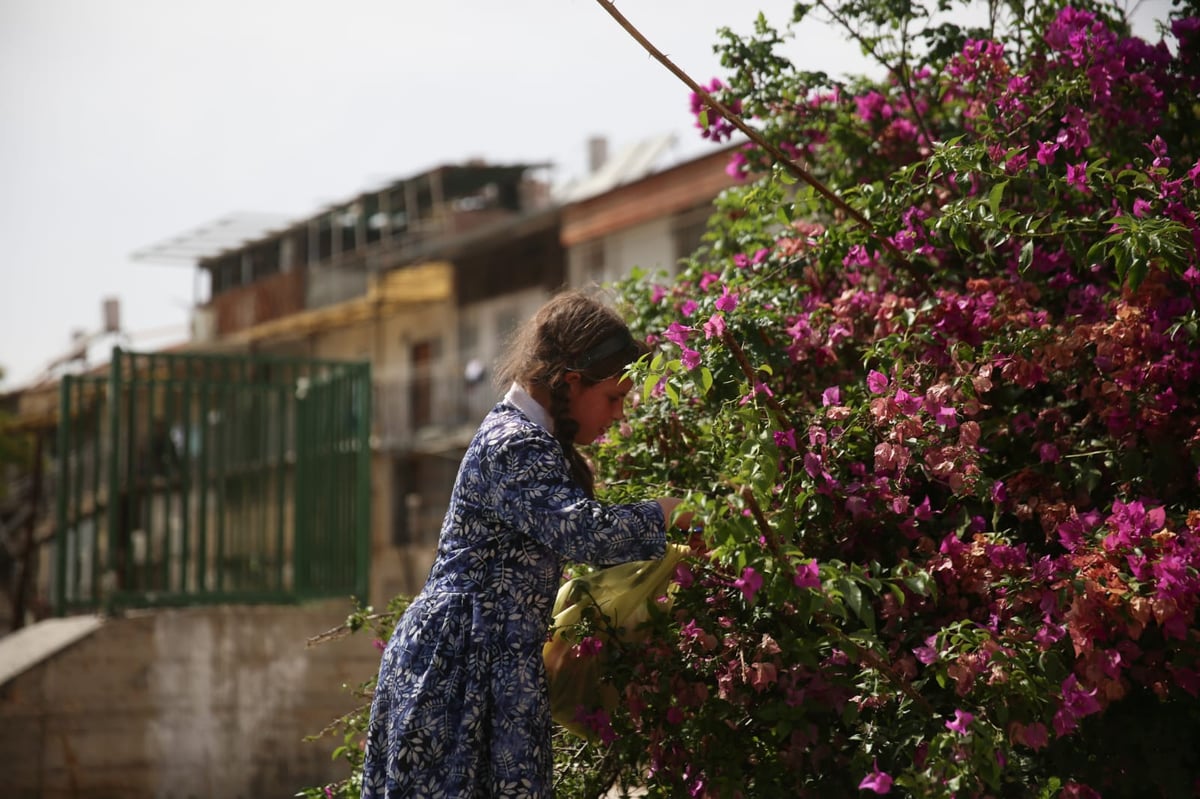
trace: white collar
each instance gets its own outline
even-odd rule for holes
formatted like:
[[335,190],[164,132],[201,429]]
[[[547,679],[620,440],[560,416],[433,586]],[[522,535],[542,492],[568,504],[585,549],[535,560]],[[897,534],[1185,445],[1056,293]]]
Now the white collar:
[[514,381],[504,397],[504,401],[514,406],[532,421],[552,433],[554,426],[553,421],[547,410],[522,387]]

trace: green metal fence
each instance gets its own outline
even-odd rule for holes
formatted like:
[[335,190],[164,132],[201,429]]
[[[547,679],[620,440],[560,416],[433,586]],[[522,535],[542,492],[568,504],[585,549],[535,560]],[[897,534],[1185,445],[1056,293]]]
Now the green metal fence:
[[103,607],[240,602],[285,602],[316,597],[366,595],[370,533],[370,364],[249,356],[137,353],[115,348],[108,377],[67,376],[62,380],[57,448],[57,529],[52,593],[58,613]]

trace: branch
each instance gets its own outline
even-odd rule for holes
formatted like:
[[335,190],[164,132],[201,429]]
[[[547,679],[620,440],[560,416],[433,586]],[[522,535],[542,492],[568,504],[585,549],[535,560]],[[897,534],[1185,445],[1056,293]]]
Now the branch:
[[889,252],[915,274],[911,263],[892,241],[878,232],[864,215],[844,200],[813,175],[794,161],[775,145],[764,139],[760,133],[745,123],[741,117],[711,95],[646,39],[616,8],[613,0],[596,0],[610,16],[638,42],[646,51],[689,87],[706,105],[728,121],[794,175],[809,185],[837,208],[850,217],[861,226]]

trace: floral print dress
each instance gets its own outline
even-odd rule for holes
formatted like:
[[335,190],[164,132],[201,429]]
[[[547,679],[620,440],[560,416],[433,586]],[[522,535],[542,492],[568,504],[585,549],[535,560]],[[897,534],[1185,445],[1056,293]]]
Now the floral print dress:
[[600,566],[664,556],[665,520],[657,501],[610,505],[591,500],[573,480],[561,444],[513,403],[511,394],[487,415],[464,455],[441,531],[437,556],[424,588],[404,613],[382,655],[366,742],[362,792],[363,799],[446,799],[486,797],[549,797],[553,795],[550,711],[542,652],[565,559]]

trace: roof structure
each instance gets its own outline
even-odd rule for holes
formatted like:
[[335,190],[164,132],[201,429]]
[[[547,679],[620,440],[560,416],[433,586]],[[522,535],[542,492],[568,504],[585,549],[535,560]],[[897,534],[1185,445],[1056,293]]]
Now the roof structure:
[[191,264],[241,247],[291,225],[291,218],[284,215],[264,212],[234,212],[206,224],[135,252],[130,256],[135,261]]

